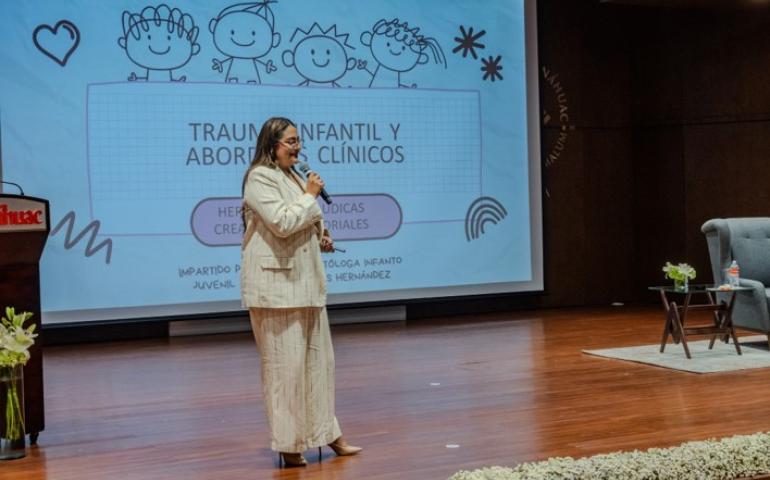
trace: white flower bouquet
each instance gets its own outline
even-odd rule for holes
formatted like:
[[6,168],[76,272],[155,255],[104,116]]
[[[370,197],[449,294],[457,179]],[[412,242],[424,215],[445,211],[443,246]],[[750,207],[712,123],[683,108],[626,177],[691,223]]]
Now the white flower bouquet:
[[555,457],[541,462],[523,463],[511,468],[498,466],[458,472],[448,480],[654,480],[702,480],[706,479],[723,480],[746,479],[761,475],[764,479],[770,471],[770,433],[765,432],[749,435],[739,435],[719,440],[694,441],[670,448],[652,448],[645,451],[616,452],[575,459],[570,457]]
[[34,333],[35,329],[34,324],[24,329],[24,324],[33,314],[29,312],[16,313],[14,307],[6,307],[5,316],[0,319],[0,368],[5,367],[13,367],[26,364],[30,357],[29,348],[34,344],[34,340],[38,335]]

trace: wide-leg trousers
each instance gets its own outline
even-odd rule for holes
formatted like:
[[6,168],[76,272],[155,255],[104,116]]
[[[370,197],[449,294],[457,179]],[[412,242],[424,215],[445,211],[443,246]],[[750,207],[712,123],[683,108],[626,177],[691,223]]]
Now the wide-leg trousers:
[[295,453],[331,443],[342,435],[335,413],[334,356],[326,308],[309,307],[286,309],[249,308],[250,320],[261,359],[262,392],[271,433],[271,447],[274,451]]

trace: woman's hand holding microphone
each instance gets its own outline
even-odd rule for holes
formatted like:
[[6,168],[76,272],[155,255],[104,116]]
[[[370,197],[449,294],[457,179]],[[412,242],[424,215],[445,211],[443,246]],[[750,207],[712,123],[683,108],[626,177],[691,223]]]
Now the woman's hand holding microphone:
[[[306,192],[317,198],[324,186],[324,182],[318,174],[314,172],[309,172],[307,176],[306,187]],[[344,252],[345,251],[334,247],[334,243],[328,230],[324,229],[323,233],[320,240],[320,248],[322,252],[329,253],[336,251]]]
[[307,176],[306,187],[305,191],[310,194],[317,198],[321,191],[324,187],[324,182],[318,174],[314,172],[309,172]]

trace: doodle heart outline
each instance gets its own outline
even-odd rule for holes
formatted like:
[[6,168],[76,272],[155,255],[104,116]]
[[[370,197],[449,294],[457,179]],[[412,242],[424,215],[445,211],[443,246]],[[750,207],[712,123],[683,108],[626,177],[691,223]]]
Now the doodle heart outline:
[[[64,19],[57,22],[54,27],[46,24],[41,24],[37,26],[33,32],[33,43],[39,51],[54,61],[62,67],[65,67],[70,57],[75,51],[79,45],[80,41],[80,32],[76,25],[68,20]],[[66,39],[66,37],[60,37],[60,28],[68,35],[70,43],[66,52],[52,51],[56,44],[50,44],[53,38],[56,43],[62,38]]]

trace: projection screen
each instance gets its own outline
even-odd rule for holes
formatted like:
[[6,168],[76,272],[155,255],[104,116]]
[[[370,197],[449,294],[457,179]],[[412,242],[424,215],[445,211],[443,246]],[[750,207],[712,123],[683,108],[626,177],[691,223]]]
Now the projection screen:
[[323,254],[331,305],[493,293],[543,290],[539,117],[535,1],[382,0],[367,2],[301,0],[240,3],[219,0],[167,2],[73,0],[69,1],[30,0],[6,5],[0,21],[0,161],[2,179],[20,184],[26,194],[50,199],[52,229],[41,263],[41,298],[44,324],[240,311],[241,180],[253,154],[259,127],[270,116],[285,116],[296,122],[303,141],[302,159],[324,177],[333,203],[321,203],[327,227],[344,253]]

